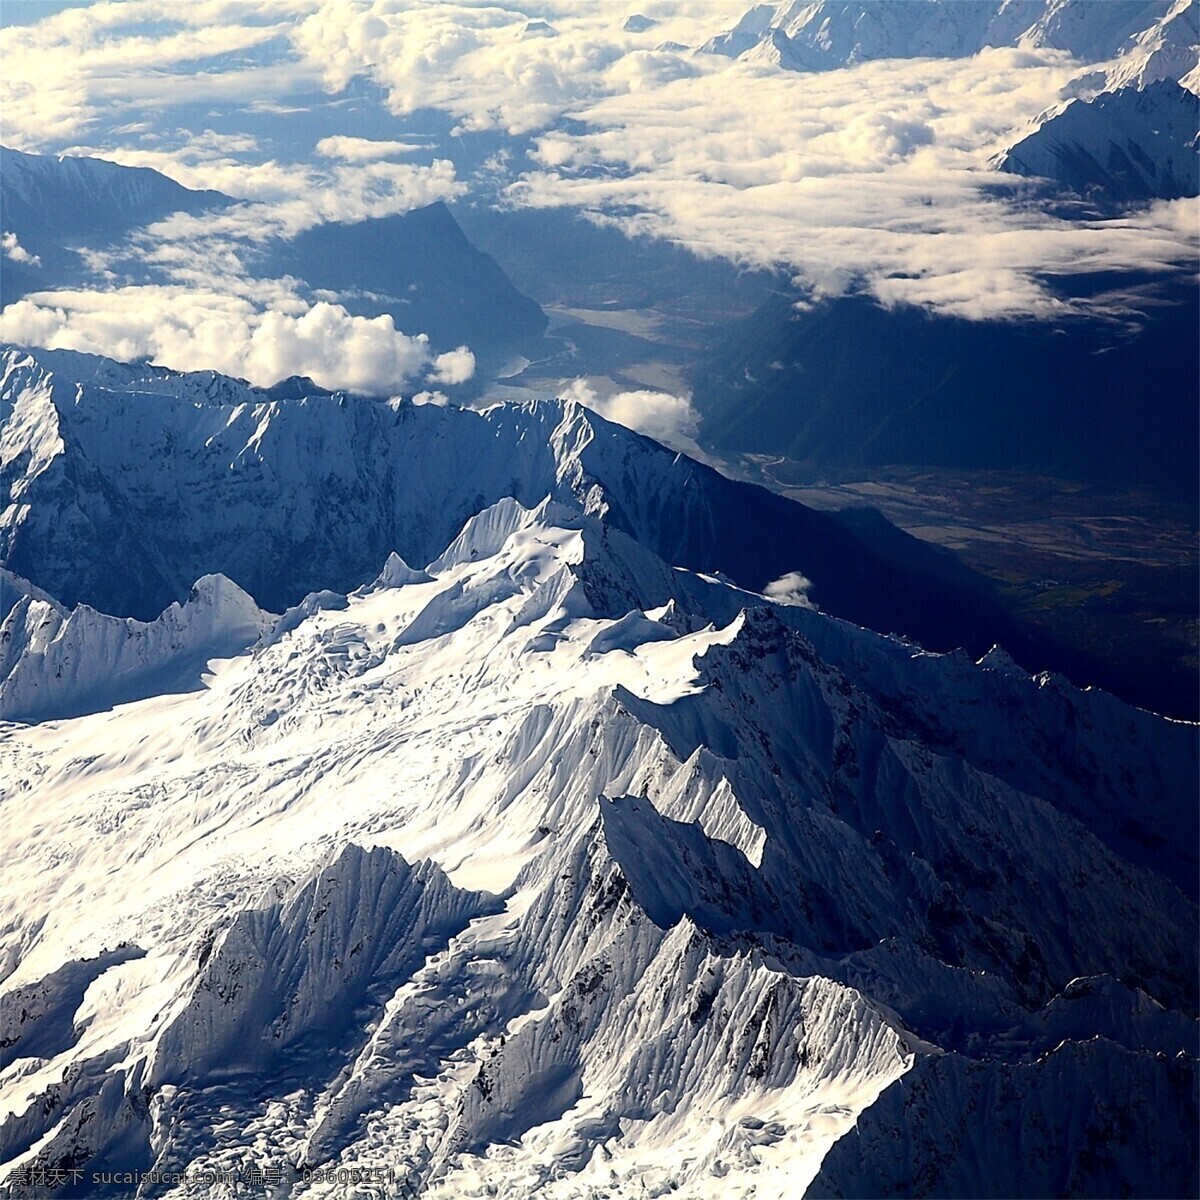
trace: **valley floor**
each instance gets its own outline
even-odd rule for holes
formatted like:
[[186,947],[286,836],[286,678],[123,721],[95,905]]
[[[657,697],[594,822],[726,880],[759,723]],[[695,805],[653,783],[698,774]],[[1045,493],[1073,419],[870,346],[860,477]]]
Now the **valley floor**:
[[895,467],[882,469],[870,479],[810,479],[789,460],[747,455],[740,465],[742,475],[817,509],[836,510],[869,504],[910,535],[952,550],[968,566],[995,581],[1014,616],[1034,624],[1064,646],[1101,664],[1093,681],[1143,707],[1192,720],[1200,713],[1197,574],[1200,565],[1195,508],[1162,500],[1149,491],[1104,487],[1011,472]]

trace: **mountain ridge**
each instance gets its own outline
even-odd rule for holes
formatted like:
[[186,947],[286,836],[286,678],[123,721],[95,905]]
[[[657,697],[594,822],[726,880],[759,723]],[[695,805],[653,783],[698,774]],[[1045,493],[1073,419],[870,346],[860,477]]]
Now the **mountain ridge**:
[[[883,1147],[893,1127],[933,1191],[985,1176],[1022,1195],[1044,1177],[971,1114],[980,1097],[1002,1098],[1020,1145],[1072,1138],[1063,1166],[1102,1190],[1183,1185],[1197,1162],[1185,1129],[1195,1011],[1194,903],[1166,878],[1195,879],[1185,781],[1195,774],[1195,731],[1046,676],[1028,677],[1003,656],[934,655],[803,607],[773,604],[718,579],[675,569],[580,502],[498,503],[473,515],[422,574],[390,560],[371,587],[317,598],[250,649],[211,667],[201,688],[64,721],[7,727],[7,768],[39,785],[12,810],[27,849],[0,904],[0,1021],[12,1020],[0,1147],[6,1185],[71,1164],[93,1170],[121,1163],[194,1173],[183,1194],[200,1196],[205,1172],[266,1163],[291,1187],[319,1167],[368,1171],[387,1164],[435,1197],[504,1186],[513,1196],[568,1196],[583,1186],[616,1196],[655,1186],[713,1196],[869,1195],[901,1169]],[[1121,1106],[1130,1119],[1107,1130],[1109,1155],[1087,1156],[1102,1126],[1054,1097],[1061,1090]],[[1151,1119],[1153,1102],[1172,1095],[1185,1104],[1175,1125]],[[104,875],[115,852],[138,870]],[[869,1153],[847,1158],[861,1122]]]
[[724,573],[754,589],[797,569],[815,583],[815,602],[861,623],[905,632],[948,649],[961,640],[982,652],[995,640],[1021,641],[1021,632],[999,616],[983,586],[951,560],[902,537],[897,543],[715,472],[570,402],[495,407],[481,412],[322,393],[282,400],[212,373],[179,374],[136,364],[120,367],[66,352],[6,351],[0,397],[15,406],[0,443],[0,478],[12,502],[0,541],[6,564],[69,605],[84,601],[104,611],[149,621],[205,574],[223,573],[247,590],[262,607],[278,612],[325,588],[345,591],[369,581],[393,550],[410,562],[430,562],[473,512],[508,495],[533,508],[547,496],[584,504],[676,565]]
[[1103,197],[1125,203],[1196,196],[1200,191],[1200,168],[1197,164],[1197,148],[1200,141],[1200,96],[1166,79],[1140,86],[1128,84],[1118,90],[1103,92],[1090,101],[1076,99],[1002,154],[996,164],[1000,170],[1020,175],[1050,177],[1080,193],[1100,193]]

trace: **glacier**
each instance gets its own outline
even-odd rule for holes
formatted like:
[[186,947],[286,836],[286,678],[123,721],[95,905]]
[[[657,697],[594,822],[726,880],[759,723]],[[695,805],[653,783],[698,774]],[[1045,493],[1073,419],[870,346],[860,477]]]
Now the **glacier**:
[[[87,1194],[92,1175],[145,1173],[137,1195],[235,1195],[238,1172],[269,1171],[279,1195],[344,1196],[346,1179],[388,1172],[423,1195],[532,1197],[1186,1194],[1196,1181],[1196,728],[1017,666],[1004,651],[937,653],[814,608],[778,604],[698,562],[722,495],[697,465],[566,405],[505,406],[481,414],[332,395],[265,398],[238,381],[17,349],[4,358],[5,608],[0,657],[0,794],[6,867],[0,898],[0,1187],[13,1196]],[[145,583],[166,599],[160,615],[109,615],[91,602],[132,595]],[[64,600],[73,554],[93,572]],[[700,532],[675,520],[691,490]],[[205,568],[216,551],[238,580]],[[402,471],[361,470],[391,455]]]

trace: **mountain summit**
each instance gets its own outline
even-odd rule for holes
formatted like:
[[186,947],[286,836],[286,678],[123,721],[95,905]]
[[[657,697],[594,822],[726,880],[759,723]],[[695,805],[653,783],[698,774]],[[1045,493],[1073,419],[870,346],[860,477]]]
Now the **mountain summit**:
[[1001,170],[1021,175],[1049,177],[1083,194],[1096,190],[1103,196],[1126,202],[1196,196],[1200,191],[1200,97],[1170,80],[1161,80],[1140,88],[1131,84],[1088,101],[1075,100],[1006,152],[998,164]]
[[1018,667],[1005,652],[939,654],[679,564],[699,546],[722,548],[715,486],[696,465],[569,406],[550,404],[477,414],[333,396],[265,399],[238,382],[72,356],[10,354],[3,448],[14,490],[9,547],[31,538],[48,579],[57,562],[47,513],[72,514],[77,556],[89,521],[108,521],[87,587],[162,586],[218,550],[242,574],[270,552],[289,588],[336,564],[350,579],[280,607],[211,575],[154,622],[106,617],[6,575],[2,673],[6,824],[16,845],[0,901],[0,1180],[16,1195],[47,1195],[135,1170],[198,1198],[218,1180],[270,1180],[328,1196],[353,1178],[438,1196],[759,1196],[998,1192],[1182,1194],[1195,1175],[1195,730]]

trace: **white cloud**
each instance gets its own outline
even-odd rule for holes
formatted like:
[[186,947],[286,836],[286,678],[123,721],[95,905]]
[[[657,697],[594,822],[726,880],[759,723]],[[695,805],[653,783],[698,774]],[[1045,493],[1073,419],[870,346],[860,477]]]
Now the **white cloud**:
[[[382,90],[393,113],[440,108],[467,130],[493,129],[537,137],[535,162],[508,191],[511,202],[532,206],[571,206],[617,218],[629,231],[680,241],[697,251],[756,265],[785,265],[817,296],[864,285],[886,303],[916,303],[965,316],[1056,315],[1062,310],[1042,278],[1082,270],[1170,269],[1195,262],[1196,237],[1191,202],[1155,206],[1132,221],[1069,222],[1034,202],[1032,185],[991,171],[988,161],[1069,89],[1084,67],[1057,50],[994,49],[958,60],[882,60],[818,74],[802,74],[669,47],[697,46],[741,17],[747,0],[690,0],[652,5],[658,24],[650,34],[628,33],[620,6],[562,0],[422,3],[408,0],[208,0],[184,6],[165,0],[130,0],[65,13],[4,34],[5,79],[0,85],[9,140],[60,149],[103,114],[114,119],[104,156],[162,170],[189,187],[214,187],[249,203],[210,226],[208,247],[234,261],[237,240],[323,221],[363,219],[462,194],[464,188],[447,161],[426,167],[386,161],[411,149],[409,142],[334,135],[317,143],[326,165],[282,163],[237,138],[200,135],[171,149],[169,137],[147,150],[136,119],[195,100],[282,112],[281,100],[320,83],[334,92],[361,76]],[[521,158],[501,148],[488,159],[486,174],[504,177]],[[549,22],[555,37],[522,37],[531,19]]]
[[37,267],[42,266],[40,257],[27,251],[20,243],[15,233],[6,231],[0,234],[0,252],[5,257],[16,263]]
[[412,403],[417,406],[431,405],[437,407],[446,407],[450,404],[448,397],[439,390],[427,391],[416,392],[412,398]]
[[762,593],[768,599],[780,604],[810,608],[817,607],[810,597],[810,592],[813,586],[811,581],[800,572],[796,571],[786,574],[767,584]]
[[284,302],[264,311],[248,297],[174,287],[145,286],[102,292],[41,292],[6,307],[0,315],[0,341],[101,353],[124,361],[145,356],[177,369],[215,369],[265,386],[294,374],[307,375],[323,386],[382,395],[395,393],[418,379],[454,384],[470,377],[475,363],[467,348],[434,358],[425,335],[409,336],[397,330],[389,314],[371,319],[351,315],[338,305],[322,302],[309,307],[282,293],[270,298]]
[[283,69],[269,67],[174,74],[230,54],[252,50],[287,34],[293,20],[313,8],[310,0],[195,0],[185,5],[169,0],[123,0],[62,11],[35,23],[0,30],[0,55],[6,67],[0,81],[0,104],[5,112],[5,143],[32,151],[74,136],[97,120],[100,107],[146,101],[157,107],[193,103],[203,98],[262,97],[294,90],[302,79],[314,79],[313,69],[294,61]]
[[375,140],[351,136],[329,136],[318,141],[315,148],[318,155],[353,162],[362,162],[389,158],[425,150],[429,147],[423,143],[406,141]]
[[462,384],[474,376],[475,368],[475,357],[465,344],[452,351],[438,355],[433,362],[433,368],[429,376],[432,381],[448,385]]
[[[658,23],[649,37],[622,29],[627,12],[610,3],[579,4],[574,0],[539,0],[539,4],[480,4],[443,2],[433,5],[376,0],[368,5],[351,6],[340,0],[321,0],[312,14],[298,24],[292,39],[296,51],[310,66],[321,71],[328,90],[341,90],[356,76],[366,76],[388,90],[388,102],[394,112],[411,112],[421,108],[440,108],[460,118],[465,129],[501,129],[516,135],[539,129],[611,92],[649,87],[698,68],[690,55],[650,48],[666,44],[697,45],[740,13],[744,0],[696,0],[655,6]],[[531,23],[549,22],[555,36],[527,36]]]
[[439,159],[428,165],[369,162],[333,165],[324,169],[304,164],[242,163],[227,154],[254,149],[255,140],[239,135],[218,135],[206,130],[173,151],[71,148],[71,154],[103,157],[127,166],[157,169],[187,187],[214,189],[244,202],[197,214],[178,212],[133,233],[125,245],[86,255],[92,268],[109,281],[117,280],[125,260],[160,270],[166,281],[192,289],[226,291],[283,306],[285,312],[296,305],[295,281],[252,281],[246,276],[262,244],[272,239],[289,239],[306,229],[326,222],[352,222],[403,213],[441,200],[450,200],[464,191],[451,162]]
[[693,437],[698,427],[699,417],[687,397],[651,390],[613,391],[605,395],[586,380],[577,379],[558,391],[561,397],[584,405],[607,419],[655,439],[670,447],[692,453],[694,445]]
[[243,162],[224,152],[233,142],[214,138],[208,131],[173,150],[72,146],[66,153],[86,157],[101,157],[124,166],[152,168],[188,188],[216,190],[234,198],[254,202],[253,206],[199,217],[180,215],[173,225],[164,223],[154,227],[166,237],[188,228],[194,232],[206,228],[257,241],[274,236],[290,236],[318,223],[350,222],[402,213],[463,194],[466,186],[456,179],[453,162],[438,158],[428,165],[374,161],[340,164],[323,169],[306,163]]

